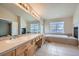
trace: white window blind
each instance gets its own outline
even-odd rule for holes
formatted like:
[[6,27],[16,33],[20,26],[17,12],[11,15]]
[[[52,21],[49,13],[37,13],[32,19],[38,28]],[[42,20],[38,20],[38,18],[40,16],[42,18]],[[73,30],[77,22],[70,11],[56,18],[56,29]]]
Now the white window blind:
[[49,29],[50,33],[64,33],[64,22],[50,22],[49,25]]
[[39,24],[31,24],[30,27],[30,32],[32,33],[36,33],[40,32],[40,30],[39,26],[40,28]]

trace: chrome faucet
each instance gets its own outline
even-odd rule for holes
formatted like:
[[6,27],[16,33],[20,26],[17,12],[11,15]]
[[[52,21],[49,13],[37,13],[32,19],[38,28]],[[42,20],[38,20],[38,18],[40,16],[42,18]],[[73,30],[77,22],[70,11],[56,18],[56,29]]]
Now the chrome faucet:
[[14,39],[17,37],[14,35],[11,37]]
[[17,37],[14,35],[13,34],[10,38],[10,40],[15,39]]

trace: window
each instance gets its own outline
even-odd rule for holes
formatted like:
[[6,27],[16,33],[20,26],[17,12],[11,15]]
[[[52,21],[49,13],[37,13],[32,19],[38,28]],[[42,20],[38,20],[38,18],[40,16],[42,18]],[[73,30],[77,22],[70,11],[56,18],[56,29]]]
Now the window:
[[50,22],[49,25],[49,32],[52,33],[64,33],[64,22]]
[[40,32],[39,24],[31,24],[30,27],[30,32],[32,33],[36,33]]

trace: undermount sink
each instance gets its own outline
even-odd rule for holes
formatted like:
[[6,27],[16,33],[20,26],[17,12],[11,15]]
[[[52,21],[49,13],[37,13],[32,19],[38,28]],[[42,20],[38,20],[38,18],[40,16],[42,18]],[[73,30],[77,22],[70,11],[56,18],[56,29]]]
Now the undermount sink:
[[5,40],[5,43],[11,44],[10,43],[12,44],[13,43],[19,43],[21,41],[19,39],[15,38],[10,38],[12,39]]
[[5,40],[5,43],[15,43],[17,41],[14,39],[10,39],[12,40]]
[[13,39],[14,38],[7,40],[5,40],[5,43],[10,44],[20,43],[24,40],[21,40],[24,38],[19,38]]

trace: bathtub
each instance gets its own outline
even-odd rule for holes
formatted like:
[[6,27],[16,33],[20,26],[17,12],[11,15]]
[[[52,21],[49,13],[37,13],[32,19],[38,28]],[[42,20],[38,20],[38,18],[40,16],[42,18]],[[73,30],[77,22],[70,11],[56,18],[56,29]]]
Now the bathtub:
[[50,42],[54,42],[66,44],[76,46],[78,45],[78,39],[77,39],[72,36],[62,35],[50,34],[45,34],[44,36],[46,41]]

